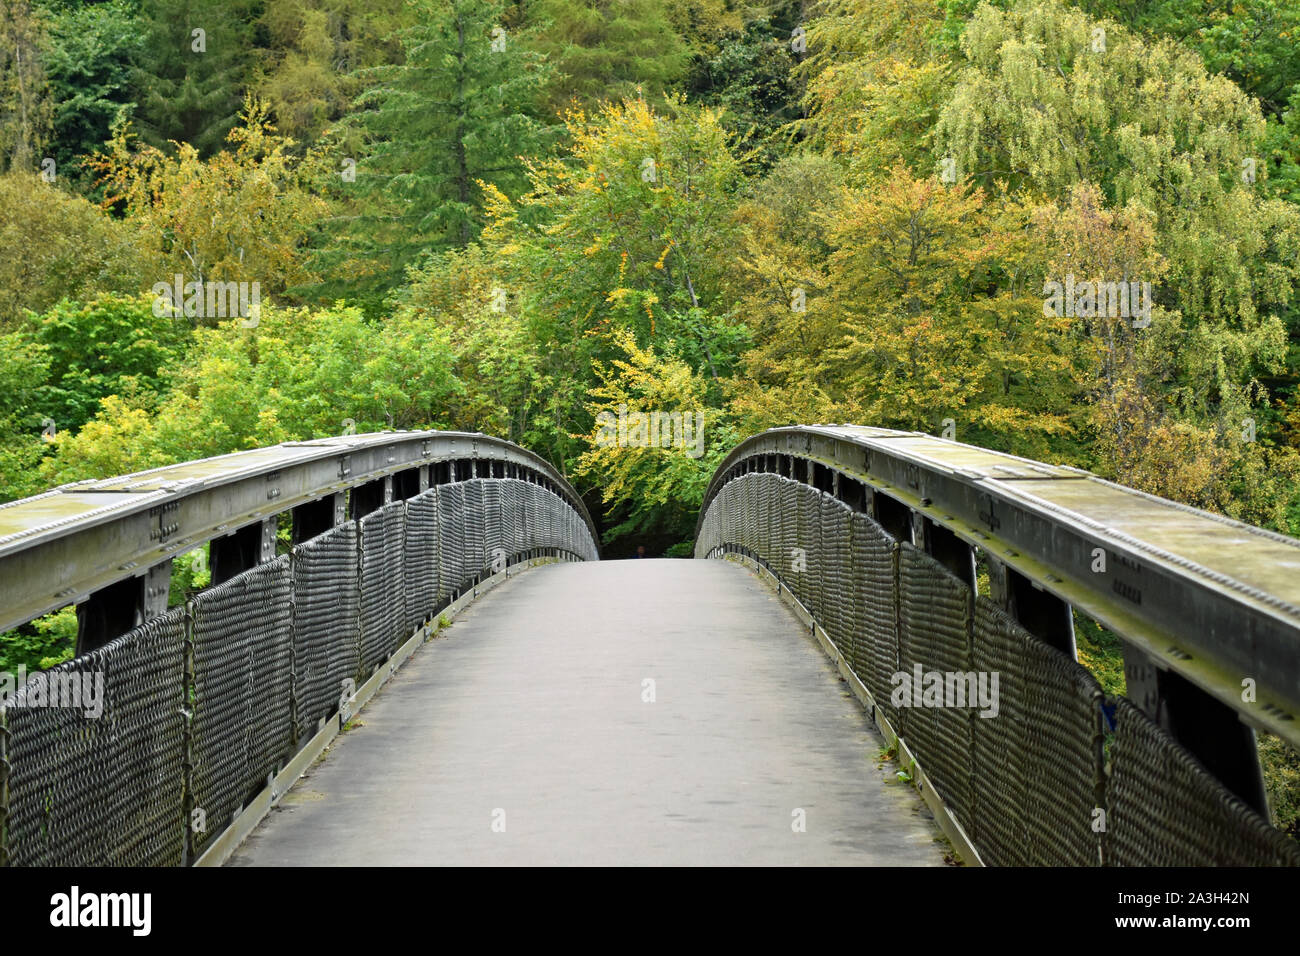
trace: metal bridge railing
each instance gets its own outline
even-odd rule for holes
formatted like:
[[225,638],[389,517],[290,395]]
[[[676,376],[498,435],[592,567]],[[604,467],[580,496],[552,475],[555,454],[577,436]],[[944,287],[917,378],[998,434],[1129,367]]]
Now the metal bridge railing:
[[[1299,543],[1124,489],[1081,472],[1045,466],[923,435],[843,425],[770,430],[743,443],[721,464],[707,492],[697,528],[696,558],[739,555],[771,573],[814,621],[884,732],[919,772],[917,778],[949,835],[966,858],[992,865],[1300,865],[1300,845],[1269,824],[1251,725],[1267,728],[1297,742],[1300,681],[1291,681],[1300,657]],[[1096,618],[1124,640],[1127,695],[1108,701],[1096,679],[1075,660],[1072,606]],[[932,702],[897,692],[918,674],[998,676],[996,714],[937,694]],[[1249,657],[1240,655],[1242,633],[1250,635]]]
[[[163,553],[193,547],[213,520],[230,528],[228,538],[211,541],[214,586],[97,644],[106,623],[149,614],[148,586],[161,576],[149,565],[138,573],[123,556],[141,545],[119,529],[117,550],[98,556],[122,569],[117,580],[85,564],[64,573],[86,573],[102,587],[82,600],[102,613],[84,615],[79,656],[31,679],[0,710],[0,860],[10,865],[181,865],[195,861],[370,674],[465,590],[518,562],[545,557],[573,560],[598,559],[595,533],[576,493],[554,472],[522,450],[485,436],[415,435],[414,458],[384,453],[382,466],[342,476],[337,459],[412,438],[408,435],[359,436],[332,444],[332,480],[322,488],[302,490],[292,513],[295,543],[289,553],[274,556],[275,513],[261,515],[246,535],[209,500],[180,508],[183,498],[213,490],[202,482],[172,492],[180,527]],[[76,521],[0,538],[0,561],[77,535]],[[49,694],[73,679],[103,681],[96,715],[78,706],[50,706]],[[263,451],[256,469],[235,461],[240,478],[263,492],[268,469],[284,480],[285,461]],[[247,500],[236,489],[223,506],[237,514]],[[209,477],[233,467],[229,459],[216,459]],[[29,590],[50,590],[51,581],[28,580]],[[30,595],[19,606],[31,608],[42,599]],[[130,509],[116,519],[131,525]]]

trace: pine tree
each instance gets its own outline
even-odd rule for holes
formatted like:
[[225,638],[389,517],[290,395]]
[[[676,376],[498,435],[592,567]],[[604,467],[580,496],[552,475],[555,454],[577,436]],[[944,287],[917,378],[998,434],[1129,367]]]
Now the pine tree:
[[341,187],[346,196],[351,190],[353,208],[331,256],[322,258],[322,267],[333,274],[341,290],[373,298],[399,283],[405,268],[425,252],[462,247],[477,237],[483,224],[481,182],[516,195],[527,185],[521,156],[539,154],[552,132],[537,118],[539,94],[548,72],[543,59],[503,26],[506,5],[496,0],[417,0],[417,24],[401,32],[404,62],[360,71],[369,88],[357,99],[358,110],[343,125],[342,135],[361,139],[353,179]]
[[48,85],[42,63],[44,32],[26,0],[0,0],[0,169],[36,169],[49,136],[51,120],[51,104]]
[[191,144],[205,157],[222,148],[227,133],[235,125],[250,76],[253,48],[252,23],[261,4],[257,0],[143,0],[141,12],[145,27],[144,41],[136,60],[135,81],[140,93],[139,114],[142,139],[159,148],[172,140]]

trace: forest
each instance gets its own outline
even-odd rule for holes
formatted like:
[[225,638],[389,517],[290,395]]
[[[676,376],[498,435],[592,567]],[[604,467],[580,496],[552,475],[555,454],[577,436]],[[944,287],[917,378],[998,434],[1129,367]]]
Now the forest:
[[[921,431],[1090,471],[1126,485],[1291,535],[1300,535],[1300,11],[1294,0],[666,0],[0,0],[0,502],[74,482],[286,441],[382,429],[449,428],[506,437],[548,458],[580,489],[601,524],[605,555],[689,556],[698,507],[713,469],[738,440],[772,425],[842,421]],[[694,447],[630,447],[601,437],[628,409],[663,410],[699,426]],[[6,636],[0,666],[45,666],[70,654],[67,614]],[[1270,763],[1270,794],[1280,819],[1300,835],[1300,759]],[[1080,658],[1112,684],[1123,679],[1114,645],[1080,638]]]

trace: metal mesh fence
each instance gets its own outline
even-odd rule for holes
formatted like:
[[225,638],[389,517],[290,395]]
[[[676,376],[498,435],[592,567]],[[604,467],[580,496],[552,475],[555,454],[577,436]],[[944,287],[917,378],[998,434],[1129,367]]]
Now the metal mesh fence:
[[850,657],[856,593],[852,584],[854,572],[850,533],[850,509],[834,497],[827,495],[822,498],[821,528],[825,561],[823,573],[821,600],[824,628],[834,644],[845,657]]
[[599,557],[589,527],[563,497],[519,479],[480,479],[443,485],[316,536],[283,555],[198,594],[189,602],[88,654],[32,677],[0,711],[0,865],[177,865],[200,856],[284,762],[337,706],[345,683],[389,655],[450,592],[499,559],[546,546],[590,560]]
[[182,711],[185,704],[184,656],[185,608],[180,608],[137,628],[100,649],[35,676],[0,711],[0,732],[5,738],[4,758],[8,761],[7,860],[11,865],[130,866],[178,865],[182,859],[184,840],[182,797],[185,723]]
[[1090,673],[1060,652],[1040,641],[982,596],[976,600],[973,660],[976,672],[999,675],[997,715],[973,718],[975,767],[976,842],[984,859],[995,865],[1046,865],[1097,866],[1101,860],[1097,809],[1102,807],[1102,689]]
[[192,724],[193,806],[201,811],[206,826],[192,835],[196,856],[221,831],[291,749],[291,634],[289,561],[287,555],[258,566],[200,594],[193,601],[194,714]]
[[361,633],[361,670],[357,677],[364,677],[373,671],[374,667],[390,655],[408,634],[404,592],[405,502],[397,501],[386,505],[360,519],[360,565],[359,578]]
[[1300,866],[1300,848],[1216,780],[1190,752],[1183,748],[1125,697],[1117,698],[1115,739],[1111,750],[1112,766],[1107,788],[1109,810],[1106,835],[1107,862],[1117,866],[1268,865]]
[[472,579],[482,572],[485,566],[485,549],[487,533],[487,517],[485,507],[484,488],[486,481],[482,479],[472,479],[464,483],[464,513],[465,517],[464,558],[463,570],[468,580]]
[[[1191,754],[1122,697],[1109,774],[1103,766],[1103,690],[1086,668],[1037,638],[986,597],[974,598],[970,587],[922,550],[893,538],[874,520],[801,482],[770,473],[747,473],[720,485],[702,517],[695,548],[697,558],[739,550],[761,559],[831,638],[866,687],[878,709],[916,755],[924,771],[985,862],[994,865],[1300,865],[1297,845],[1219,783]],[[896,675],[907,675],[908,707],[895,707],[892,701]],[[939,707],[926,704],[925,689],[941,676]],[[911,687],[920,676],[919,700]],[[958,689],[966,706],[954,705]]]
[[314,734],[320,721],[335,710],[343,693],[345,680],[355,678],[360,666],[360,638],[357,524],[350,521],[295,547],[290,555],[294,594],[293,611],[294,660],[293,665],[296,735],[301,742]]
[[406,632],[411,635],[431,615],[438,601],[438,586],[439,572],[437,487],[406,500],[404,583],[406,612]]
[[896,597],[895,587],[898,545],[874,520],[865,514],[853,513],[850,524],[854,554],[855,624],[850,656],[855,672],[868,689],[877,707],[894,726],[898,726],[898,715],[891,703],[892,677],[899,669]]
[[909,543],[902,543],[899,558],[899,670],[909,678],[912,705],[899,708],[904,735],[937,790],[967,832],[973,832],[971,785],[973,771],[971,709],[945,706],[941,696],[936,707],[927,695],[933,688],[933,675],[964,674],[972,671],[970,653],[971,589],[935,560]]

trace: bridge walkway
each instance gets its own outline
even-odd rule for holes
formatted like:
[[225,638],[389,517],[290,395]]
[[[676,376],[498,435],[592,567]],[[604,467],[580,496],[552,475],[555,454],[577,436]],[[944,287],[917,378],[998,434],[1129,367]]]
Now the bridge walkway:
[[[841,864],[942,865],[946,846],[916,791],[892,779],[897,765],[877,760],[882,741],[823,653],[779,599],[745,568],[724,561],[636,560],[555,564],[530,571],[501,584],[415,654],[242,846],[229,865],[626,864]],[[805,830],[794,831],[801,809]]]

